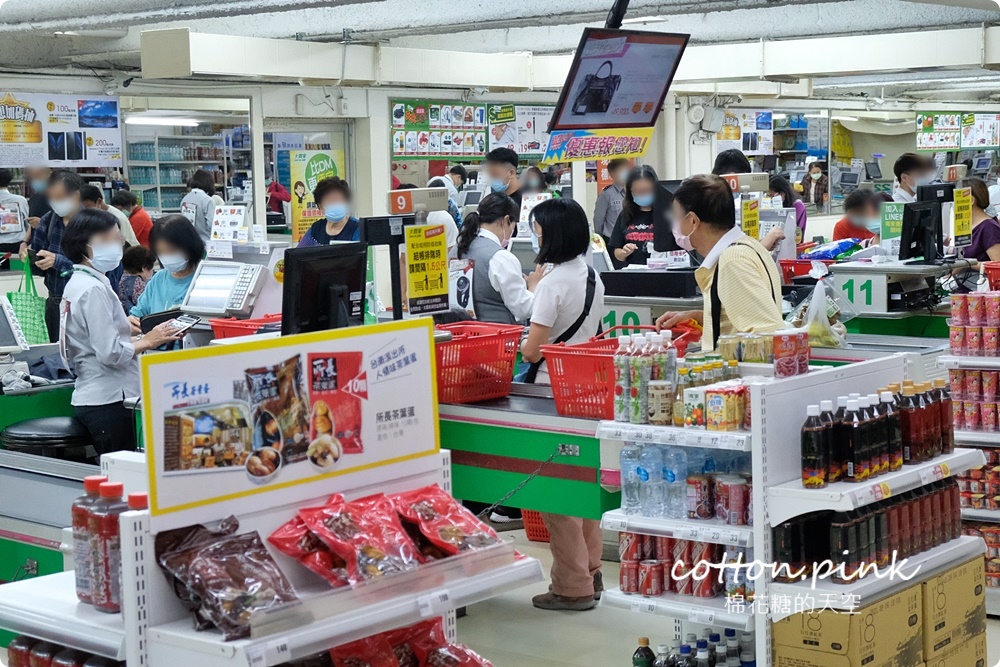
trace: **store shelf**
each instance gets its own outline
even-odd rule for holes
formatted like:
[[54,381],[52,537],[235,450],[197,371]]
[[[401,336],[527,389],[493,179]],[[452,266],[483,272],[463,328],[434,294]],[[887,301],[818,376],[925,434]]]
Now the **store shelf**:
[[942,355],[938,357],[938,365],[947,369],[973,369],[1000,370],[1000,357],[980,357],[948,355]]
[[970,431],[960,430],[955,432],[955,443],[967,444],[990,447],[1000,447],[1000,433],[994,432]]
[[617,588],[604,591],[599,606],[615,609],[619,609],[636,613],[652,614],[685,620],[704,625],[711,625],[747,631],[753,630],[754,620],[752,612],[737,612],[727,610],[727,597],[705,598],[697,598],[667,593],[659,597],[651,598],[634,595],[626,595]]
[[121,614],[104,614],[78,601],[75,590],[75,573],[66,572],[0,585],[0,628],[53,642],[65,646],[119,660],[125,660],[125,629]]
[[494,548],[466,554],[423,566],[417,571],[376,581],[349,590],[299,591],[300,602],[264,615],[254,625],[251,639],[225,642],[217,631],[196,632],[189,617],[149,629],[147,647],[150,665],[240,666],[269,667],[307,656],[361,638],[406,625],[487,599],[502,591],[545,580],[541,565],[535,558],[515,561],[512,545],[506,544]]
[[213,165],[217,164],[222,160],[214,160],[209,159],[205,160],[160,160],[158,164],[175,165],[206,165],[204,164]]
[[[814,586],[811,579],[794,583],[771,583],[769,587],[771,616],[773,621],[778,621],[795,613],[826,608],[840,610],[857,609],[924,580],[936,573],[957,565],[985,551],[984,541],[979,537],[962,536],[935,548],[911,557],[897,567],[897,574],[880,578],[870,574],[857,582],[844,585],[835,584],[828,579],[818,579]],[[791,604],[776,605],[775,596],[781,596],[778,600],[791,599]]]
[[711,431],[678,427],[628,424],[612,421],[600,421],[596,434],[598,438],[633,442],[731,450],[747,452],[751,450],[751,433],[737,431],[729,432]]
[[1000,510],[963,508],[961,511],[962,520],[972,520],[996,523],[1000,523]]
[[952,453],[940,456],[929,462],[905,466],[900,470],[879,476],[863,483],[838,482],[821,489],[803,489],[800,479],[767,488],[767,503],[769,518],[772,525],[776,525],[794,517],[822,510],[848,511],[870,504],[899,493],[907,491],[965,470],[985,464],[985,456],[981,450],[958,448]]
[[635,515],[627,515],[621,510],[612,510],[603,515],[601,525],[606,530],[702,541],[713,543],[746,547],[753,544],[753,526],[731,526],[717,519],[703,521],[683,519],[653,518]]

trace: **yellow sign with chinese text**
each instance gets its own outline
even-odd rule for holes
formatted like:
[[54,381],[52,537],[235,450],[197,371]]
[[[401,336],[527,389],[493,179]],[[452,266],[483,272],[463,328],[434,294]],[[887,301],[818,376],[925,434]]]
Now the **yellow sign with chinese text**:
[[962,188],[954,190],[954,224],[955,246],[967,245],[971,243],[972,219],[972,197],[971,188]]
[[759,235],[759,201],[756,199],[743,199],[741,203],[741,223],[742,231],[748,236],[756,240]]
[[410,314],[430,314],[449,310],[449,276],[446,239],[444,225],[421,225],[406,227],[407,294]]

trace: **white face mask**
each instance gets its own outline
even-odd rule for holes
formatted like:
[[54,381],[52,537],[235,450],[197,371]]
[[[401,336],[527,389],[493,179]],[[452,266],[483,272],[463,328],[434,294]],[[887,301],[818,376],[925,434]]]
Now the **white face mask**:
[[63,200],[50,200],[50,206],[55,214],[61,217],[65,217],[74,211],[75,203],[70,199],[65,199]]
[[187,268],[188,262],[187,258],[183,255],[179,254],[167,254],[159,256],[159,260],[164,269],[173,274],[179,273]]
[[118,267],[123,256],[123,248],[121,243],[99,243],[90,246],[93,255],[90,264],[95,270],[104,273],[111,271]]

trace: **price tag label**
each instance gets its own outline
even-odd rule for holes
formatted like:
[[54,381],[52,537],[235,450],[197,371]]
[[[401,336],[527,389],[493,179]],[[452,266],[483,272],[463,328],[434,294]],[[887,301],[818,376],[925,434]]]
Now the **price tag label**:
[[688,620],[695,623],[714,624],[715,616],[715,612],[708,610],[692,610],[688,616]]
[[628,528],[628,519],[624,517],[609,517],[605,522],[606,526],[605,527],[606,530],[621,532],[627,532]]
[[717,529],[712,529],[707,531],[707,536],[703,541],[708,541],[714,543],[722,543],[722,531]]
[[645,599],[634,599],[631,603],[631,611],[637,613],[654,614],[657,609],[657,604],[655,600]]
[[443,589],[442,590],[423,596],[418,599],[418,605],[421,617],[425,618],[432,616],[436,616],[448,610],[450,603],[450,595],[447,590]]
[[928,468],[920,469],[919,476],[922,484],[926,484],[933,481],[933,474],[932,470]]
[[891,496],[891,489],[888,483],[883,482],[873,486],[873,489],[875,500],[882,500]]
[[860,489],[853,493],[854,502],[856,506],[866,505],[875,501],[875,494],[874,487],[866,487],[868,488]]
[[674,444],[678,443],[680,435],[677,431],[669,430],[664,433],[663,439],[665,444]]
[[727,543],[737,545],[741,545],[745,546],[747,542],[747,535],[738,531],[731,531],[727,537]]
[[943,477],[947,477],[951,476],[950,469],[947,463],[941,463],[939,467],[941,471]]
[[265,667],[266,663],[265,646],[248,646],[246,653],[248,667]]
[[289,662],[291,659],[291,653],[289,645],[285,640],[277,640],[269,643],[269,652],[276,656],[277,660],[273,661],[277,664],[281,664]]
[[695,540],[699,540],[701,532],[701,528],[697,527],[689,527],[681,531],[682,535],[682,539]]
[[942,358],[938,358],[942,366],[947,369],[958,369],[960,366],[960,359],[957,357],[946,357]]

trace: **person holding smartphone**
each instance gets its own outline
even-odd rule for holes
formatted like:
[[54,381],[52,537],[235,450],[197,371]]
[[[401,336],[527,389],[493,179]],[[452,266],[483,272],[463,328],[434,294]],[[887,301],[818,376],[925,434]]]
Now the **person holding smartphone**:
[[140,318],[175,308],[182,304],[189,288],[195,272],[205,253],[205,245],[198,233],[183,215],[173,214],[158,220],[154,226],[150,236],[152,247],[157,258],[163,269],[155,273],[148,282],[137,303],[130,310],[128,319],[137,334],[140,330]]
[[71,402],[75,416],[88,430],[98,454],[135,449],[136,442],[131,411],[124,406],[124,399],[140,395],[138,355],[146,351],[177,340],[184,334],[166,322],[141,338],[133,340],[129,324],[115,292],[105,274],[118,266],[122,261],[123,243],[117,218],[100,209],[86,209],[77,213],[66,228],[62,240],[63,255],[71,262],[71,275],[62,294],[60,313],[60,351],[64,364],[77,375]]

